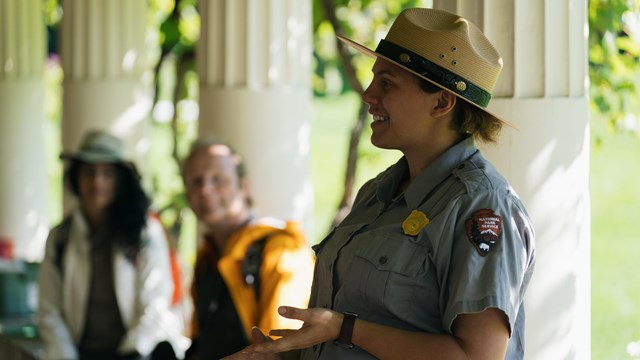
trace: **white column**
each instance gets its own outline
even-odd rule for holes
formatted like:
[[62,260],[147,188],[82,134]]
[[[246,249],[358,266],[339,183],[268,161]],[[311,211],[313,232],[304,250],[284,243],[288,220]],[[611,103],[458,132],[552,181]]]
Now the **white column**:
[[587,0],[516,1],[512,0],[436,0],[434,6],[457,12],[475,22],[494,43],[503,57],[505,65],[489,108],[515,124],[520,130],[504,129],[498,146],[484,149],[485,154],[499,167],[525,202],[534,223],[537,239],[537,265],[526,298],[526,359],[590,359],[590,204],[588,187],[589,177],[589,130],[587,88]]
[[212,0],[199,2],[202,27],[197,55],[200,81],[200,111],[199,130],[200,136],[214,136],[228,142],[246,157],[253,195],[257,208],[265,215],[302,220],[309,231],[313,194],[309,176],[310,125],[312,97],[310,84],[311,40],[311,2],[307,0]]
[[44,14],[41,0],[2,0],[0,4],[0,104],[0,168],[2,172],[0,179],[0,236],[12,239],[14,246],[14,254],[16,258],[32,261],[40,261],[43,255],[44,244],[49,227],[47,181],[45,154],[44,119],[44,97],[43,68],[46,55]]
[[140,170],[146,172],[144,157],[148,149],[148,143],[144,136],[147,130],[149,116],[153,101],[153,77],[150,71],[147,48],[145,44],[147,8],[147,0],[62,0],[63,14],[61,26],[61,56],[64,79],[62,126],[62,146],[65,151],[77,149],[84,134],[90,129],[104,129],[120,137],[125,141],[127,155],[135,160]]

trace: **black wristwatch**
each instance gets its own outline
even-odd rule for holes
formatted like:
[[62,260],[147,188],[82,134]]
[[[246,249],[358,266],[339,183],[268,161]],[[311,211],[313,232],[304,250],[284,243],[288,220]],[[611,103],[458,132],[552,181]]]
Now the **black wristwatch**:
[[353,348],[354,346],[352,342],[352,336],[356,319],[358,316],[357,314],[349,312],[343,312],[343,319],[338,339],[336,341],[336,345],[348,348]]

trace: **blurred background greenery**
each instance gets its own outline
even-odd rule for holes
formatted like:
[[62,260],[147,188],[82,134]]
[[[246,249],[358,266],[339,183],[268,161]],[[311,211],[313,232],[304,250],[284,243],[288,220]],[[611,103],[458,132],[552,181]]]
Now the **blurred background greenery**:
[[[627,343],[640,340],[640,289],[635,282],[634,272],[640,255],[640,222],[637,218],[640,213],[640,170],[635,162],[640,154],[640,105],[637,94],[640,84],[640,0],[589,0],[589,63],[591,118],[591,167],[590,182],[592,209],[592,269],[592,359],[629,359],[634,357],[627,352]],[[334,220],[345,193],[345,183],[353,184],[354,189],[398,159],[400,153],[375,149],[368,140],[369,128],[362,125],[365,118],[357,91],[368,79],[371,60],[365,57],[341,58],[335,40],[335,33],[341,33],[367,45],[378,34],[386,32],[386,25],[404,7],[429,5],[429,1],[405,0],[313,0],[314,55],[313,83],[314,99],[314,116],[312,120],[311,155],[312,178],[315,189],[315,232],[309,235],[311,243],[316,243]],[[186,209],[177,164],[197,132],[198,83],[194,53],[199,34],[199,19],[196,0],[150,0],[149,22],[150,66],[156,74],[156,100],[151,122],[152,156],[151,190],[154,196],[154,203],[164,222],[180,240],[181,253],[193,253],[194,218]],[[58,0],[46,0],[49,37],[49,57],[46,70],[47,149],[52,218],[55,223],[61,216],[61,166],[57,156],[60,151],[60,117],[62,72],[57,59],[57,28],[62,13]],[[347,157],[350,147],[357,149],[355,158]]]

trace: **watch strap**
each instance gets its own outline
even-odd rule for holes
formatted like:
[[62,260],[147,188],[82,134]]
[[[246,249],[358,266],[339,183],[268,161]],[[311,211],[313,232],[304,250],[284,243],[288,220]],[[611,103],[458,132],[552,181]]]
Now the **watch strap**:
[[343,312],[343,318],[338,339],[336,340],[336,344],[345,347],[351,348],[354,346],[352,342],[352,338],[355,322],[358,315],[354,313],[348,312]]

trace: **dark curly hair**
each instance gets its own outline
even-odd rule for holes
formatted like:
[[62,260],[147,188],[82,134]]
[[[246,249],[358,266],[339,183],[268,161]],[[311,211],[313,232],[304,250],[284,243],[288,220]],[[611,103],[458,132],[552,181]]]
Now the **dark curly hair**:
[[[471,136],[477,141],[488,143],[496,143],[502,128],[502,122],[490,114],[474,106],[462,99],[458,99],[454,111],[454,118],[452,123],[452,127],[455,132],[459,134],[461,138]],[[443,89],[422,78],[418,77],[421,89],[427,93],[435,93]]]
[[[142,232],[146,224],[149,209],[151,202],[141,185],[139,176],[136,170],[132,167],[123,163],[114,163],[116,171],[116,193],[112,203],[108,209],[109,229],[113,233],[116,245],[122,247],[130,258],[134,258],[144,243],[142,236]],[[65,173],[65,179],[72,192],[78,197],[80,197],[79,186],[79,171],[84,162],[79,160],[73,159]]]

